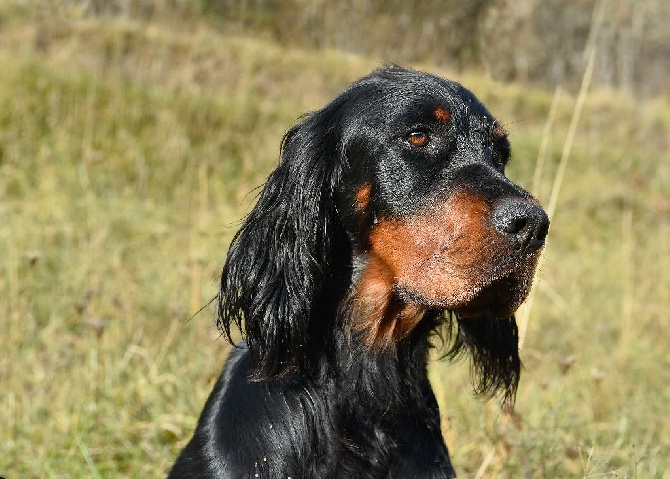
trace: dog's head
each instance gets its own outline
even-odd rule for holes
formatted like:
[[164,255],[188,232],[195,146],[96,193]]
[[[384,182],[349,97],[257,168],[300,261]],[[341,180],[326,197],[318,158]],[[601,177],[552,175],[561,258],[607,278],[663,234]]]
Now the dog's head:
[[[429,74],[393,67],[379,70],[353,84],[322,110],[307,115],[284,136],[280,165],[270,176],[257,204],[233,242],[224,270],[220,299],[221,324],[228,334],[231,322],[243,326],[260,378],[299,369],[310,334],[315,309],[325,296],[340,295],[339,305],[352,336],[364,341],[372,351],[396,347],[418,326],[427,311],[446,310],[456,314],[461,332],[456,343],[468,345],[486,370],[517,370],[503,378],[487,378],[494,384],[483,383],[483,390],[514,386],[518,377],[518,355],[513,314],[528,293],[537,260],[548,229],[548,217],[530,194],[504,176],[511,149],[504,129],[471,92],[456,83]],[[346,267],[350,273],[348,290],[324,291],[334,286],[332,275]]]

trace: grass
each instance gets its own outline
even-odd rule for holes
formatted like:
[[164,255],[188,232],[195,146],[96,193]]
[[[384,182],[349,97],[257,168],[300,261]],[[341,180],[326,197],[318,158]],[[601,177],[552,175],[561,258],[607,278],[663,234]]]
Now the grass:
[[[229,350],[212,325],[210,309],[188,319],[214,296],[220,267],[239,220],[254,202],[248,192],[261,183],[276,162],[280,137],[301,112],[319,107],[343,87],[378,64],[376,60],[327,51],[288,50],[260,40],[226,36],[194,18],[183,25],[80,18],[75,14],[47,17],[5,7],[0,40],[0,259],[0,385],[0,475],[7,477],[162,477],[191,433],[198,413]],[[670,341],[670,167],[670,110],[667,97],[641,103],[614,91],[594,91],[587,95],[555,214],[523,350],[525,368],[514,416],[503,416],[496,405],[471,396],[467,365],[436,362],[430,371],[444,414],[444,432],[460,477],[569,477],[670,478],[667,447],[670,442],[670,357],[666,349]],[[534,183],[538,150],[544,137],[547,153],[536,194],[548,203],[576,99],[565,91],[556,101],[555,120],[543,135],[553,93],[523,85],[502,85],[479,75],[439,71],[468,85],[504,122],[511,133],[514,155],[509,176],[528,187]]]

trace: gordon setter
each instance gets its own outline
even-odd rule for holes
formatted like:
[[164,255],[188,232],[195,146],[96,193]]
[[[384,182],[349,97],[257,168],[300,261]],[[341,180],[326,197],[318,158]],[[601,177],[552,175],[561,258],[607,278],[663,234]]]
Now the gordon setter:
[[455,476],[441,432],[438,406],[427,376],[428,354],[436,335],[448,343],[447,358],[470,352],[475,390],[490,397],[499,393],[503,401],[513,402],[519,378],[518,332],[513,314],[528,293],[538,256],[548,231],[549,219],[534,197],[503,175],[511,151],[505,130],[471,92],[459,84],[433,75],[397,67],[384,67],[357,81],[322,109],[305,115],[283,138],[280,163],[269,177],[257,202],[233,240],[221,275],[217,324],[230,341],[232,328],[240,328],[245,338],[231,354],[201,414],[195,433],[171,470],[170,478],[450,478]]

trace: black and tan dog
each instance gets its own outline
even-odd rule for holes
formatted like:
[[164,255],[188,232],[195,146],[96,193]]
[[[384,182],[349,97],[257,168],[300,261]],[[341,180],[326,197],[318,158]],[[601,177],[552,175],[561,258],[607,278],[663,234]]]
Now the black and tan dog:
[[518,334],[513,314],[528,293],[539,253],[548,231],[548,217],[531,195],[503,175],[511,151],[505,130],[469,90],[454,82],[421,72],[392,67],[379,70],[353,84],[321,110],[308,114],[284,136],[279,165],[270,176],[257,203],[233,241],[222,274],[219,301],[219,327],[230,337],[231,328],[240,327],[246,339],[231,355],[203,411],[193,437],[170,472],[172,478],[447,478],[455,476],[440,430],[439,410],[425,371],[432,337],[442,329],[452,344],[446,356],[471,353],[477,391],[513,401],[519,378]]

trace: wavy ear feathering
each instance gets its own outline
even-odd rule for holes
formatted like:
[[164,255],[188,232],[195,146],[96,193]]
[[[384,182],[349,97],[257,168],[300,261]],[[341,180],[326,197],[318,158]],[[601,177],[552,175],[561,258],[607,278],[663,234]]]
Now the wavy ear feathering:
[[269,176],[256,204],[233,239],[222,273],[218,298],[217,325],[230,339],[232,324],[242,331],[253,358],[252,378],[262,379],[296,373],[300,368],[308,339],[308,326],[323,279],[328,273],[334,213],[333,190],[341,170],[335,125],[336,105],[307,115],[285,134],[282,142],[279,165]]

